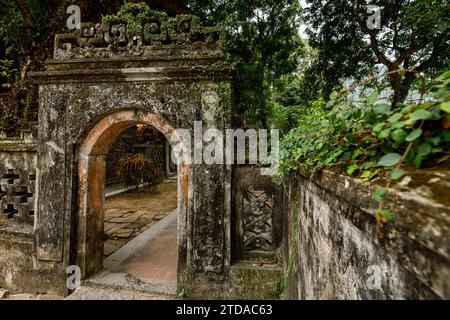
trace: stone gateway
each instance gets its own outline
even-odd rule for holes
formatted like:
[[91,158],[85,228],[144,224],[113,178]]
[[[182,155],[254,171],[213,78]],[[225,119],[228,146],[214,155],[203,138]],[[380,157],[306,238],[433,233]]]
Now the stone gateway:
[[[12,196],[5,206],[0,237],[0,249],[15,265],[4,263],[0,257],[0,285],[12,290],[54,294],[66,296],[73,291],[68,287],[68,269],[76,267],[83,282],[103,269],[104,197],[106,173],[105,165],[106,157],[113,142],[121,133],[137,125],[151,126],[162,134],[173,144],[177,142],[177,128],[194,132],[194,123],[199,121],[225,135],[227,129],[231,129],[231,118],[233,102],[232,88],[234,66],[226,62],[226,55],[222,47],[220,29],[216,27],[203,27],[196,16],[182,15],[172,18],[163,13],[153,12],[151,25],[142,25],[143,33],[128,34],[127,22],[115,21],[95,24],[81,23],[81,29],[69,34],[55,36],[54,58],[46,62],[44,71],[29,73],[39,88],[39,121],[36,134],[21,140],[23,147],[5,147],[5,166],[1,168],[3,181],[12,186],[11,195],[20,195],[20,199]],[[190,297],[276,297],[276,287],[281,275],[281,267],[255,269],[251,260],[242,263],[232,262],[233,257],[232,169],[230,164],[214,164],[192,163],[183,158],[178,160],[178,174],[177,245],[178,249],[177,292],[187,292]],[[254,276],[270,278],[262,284],[261,291],[246,287]],[[268,248],[275,256],[279,254],[280,242]],[[255,253],[263,246],[252,246]]]

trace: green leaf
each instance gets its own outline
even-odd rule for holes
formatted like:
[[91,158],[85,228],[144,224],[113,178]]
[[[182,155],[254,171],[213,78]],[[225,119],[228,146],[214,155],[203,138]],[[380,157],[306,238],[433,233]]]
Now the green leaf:
[[390,110],[391,106],[389,104],[382,102],[374,105],[373,111],[377,114],[388,114]]
[[178,293],[178,298],[183,299],[186,297],[186,292],[184,288]]
[[445,79],[450,78],[450,70],[445,72],[436,79],[439,81],[441,81]]
[[439,89],[434,95],[435,99],[438,100],[439,100],[447,96],[448,94],[448,89],[444,87],[444,88]]
[[362,154],[363,154],[364,151],[360,148],[359,148],[353,152],[352,157],[353,160],[357,158]]
[[394,216],[392,214],[390,210],[380,210],[378,213],[378,215],[382,217],[383,218],[384,218],[388,221],[392,221],[394,220]]
[[367,102],[370,104],[374,104],[378,99],[380,94],[378,93],[380,92],[375,91],[371,93],[367,98]]
[[436,112],[435,110],[433,113],[432,111],[432,116],[431,120],[434,121],[439,120],[441,119],[441,115],[439,111]]
[[440,109],[446,112],[446,113],[450,113],[450,101],[446,101],[448,102],[444,102],[440,104]]
[[364,181],[368,181],[374,177],[378,174],[378,171],[375,171],[367,170],[361,173],[360,178]]
[[349,166],[346,171],[348,175],[352,176],[355,171],[359,169],[359,166],[357,164],[353,164]]
[[372,195],[371,198],[377,201],[381,201],[384,200],[387,194],[387,193],[386,189],[379,188],[381,189],[377,189]]
[[410,115],[410,120],[414,121],[421,120],[428,120],[432,118],[432,112],[425,110],[418,110],[416,111]]
[[378,136],[379,139],[385,139],[389,137],[390,135],[391,130],[389,129],[385,129],[379,133]]
[[357,139],[354,135],[350,133],[350,134],[347,135],[348,142],[352,144],[355,143],[357,143]]
[[373,129],[374,132],[378,133],[382,131],[385,124],[386,123],[378,123]]
[[392,129],[397,129],[405,127],[406,123],[403,121],[399,121],[392,125]]
[[445,131],[442,133],[443,137],[446,142],[450,142],[450,131],[446,130],[448,131]]
[[333,91],[330,95],[330,100],[335,100],[338,96],[339,95],[337,91]]
[[394,114],[390,117],[388,119],[389,122],[393,124],[398,122],[402,117],[403,115],[400,113],[396,113]]
[[347,151],[343,154],[343,158],[345,161],[349,161],[350,160],[352,156],[352,152],[348,151]]
[[339,119],[345,120],[351,117],[352,115],[352,111],[350,110],[344,110],[346,111],[341,112],[337,115]]
[[405,162],[410,162],[414,159],[414,155],[415,155],[413,150],[411,149],[407,154],[405,158]]
[[435,137],[431,137],[427,140],[429,140],[433,146],[437,146],[439,145],[441,141],[441,137],[439,136],[433,136]]
[[428,155],[432,152],[432,148],[430,144],[426,143],[423,143],[418,146],[418,154],[422,157],[424,157]]
[[402,114],[406,114],[411,113],[411,111],[414,109],[410,106],[407,106],[405,107],[401,110]]
[[417,154],[413,161],[414,164],[416,168],[420,168],[421,166],[421,162],[422,164],[423,157],[418,154]]
[[405,131],[401,129],[396,129],[392,134],[392,138],[395,142],[399,143],[403,143],[405,140],[406,136],[407,136]]
[[407,135],[406,140],[406,141],[410,142],[415,140],[419,138],[422,135],[423,131],[423,130],[419,128],[412,131]]
[[378,161],[377,165],[380,166],[388,167],[393,166],[399,163],[401,159],[401,155],[397,153],[389,153],[384,156]]
[[392,180],[397,180],[403,177],[405,173],[405,171],[401,169],[397,168],[395,168],[395,169],[391,171],[389,178]]

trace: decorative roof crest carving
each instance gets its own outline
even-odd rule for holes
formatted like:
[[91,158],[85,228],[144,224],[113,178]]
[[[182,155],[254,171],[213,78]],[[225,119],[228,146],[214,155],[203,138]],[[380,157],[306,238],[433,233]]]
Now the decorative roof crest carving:
[[162,56],[220,56],[224,54],[222,43],[222,33],[220,27],[206,27],[202,25],[199,17],[191,15],[179,15],[175,17],[169,17],[166,13],[152,10],[144,3],[126,3],[116,15],[104,16],[101,23],[82,23],[81,28],[70,34],[57,35],[55,39],[54,56],[55,60],[95,58]]

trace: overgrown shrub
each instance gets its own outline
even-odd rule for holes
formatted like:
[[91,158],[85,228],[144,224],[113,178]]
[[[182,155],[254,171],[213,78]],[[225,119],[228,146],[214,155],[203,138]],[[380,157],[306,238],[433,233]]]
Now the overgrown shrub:
[[405,175],[405,166],[420,168],[438,166],[449,166],[450,160],[450,70],[427,84],[416,102],[412,103],[399,103],[393,108],[387,98],[380,98],[380,93],[376,91],[359,99],[348,89],[333,93],[328,103],[319,102],[300,117],[298,127],[290,131],[282,140],[280,153],[281,159],[279,176],[284,176],[300,168],[314,174],[320,169],[333,167],[352,176],[357,176],[366,181],[383,174],[387,181],[386,187],[377,190],[372,197],[380,203],[377,213],[377,230],[381,233],[380,228],[381,222],[387,222],[393,218],[391,212],[384,209],[384,200],[392,180],[398,180]]
[[120,158],[118,167],[117,174],[122,180],[127,188],[133,188],[136,192],[142,184],[147,188],[151,190],[155,188],[161,181],[162,173],[158,166],[151,161],[153,160],[146,158],[143,154],[139,153],[137,154],[127,154]]
[[[409,164],[418,168],[444,164],[450,159],[450,70],[436,79],[428,83],[425,93],[414,103],[399,103],[394,109],[386,98],[379,99],[380,93],[375,91],[361,99],[355,99],[348,89],[333,93],[330,101],[326,103],[319,101],[311,108],[305,110],[305,114],[299,116],[299,125],[285,136],[281,144],[281,175],[285,175],[301,166],[312,174],[325,167],[341,167],[350,175],[357,175],[363,179],[369,179],[377,175],[382,167],[393,168],[398,165]],[[396,170],[394,176],[398,176],[400,171]]]

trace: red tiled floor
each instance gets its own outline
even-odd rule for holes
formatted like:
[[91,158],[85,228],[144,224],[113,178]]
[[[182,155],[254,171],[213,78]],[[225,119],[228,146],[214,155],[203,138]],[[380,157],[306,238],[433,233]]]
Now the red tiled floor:
[[153,282],[176,281],[177,277],[177,223],[175,221],[162,230],[154,239],[150,241],[132,255],[117,267],[114,272],[128,273],[137,278],[146,282]]

